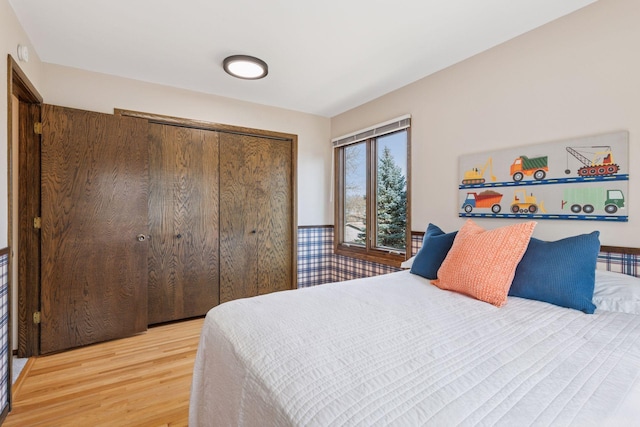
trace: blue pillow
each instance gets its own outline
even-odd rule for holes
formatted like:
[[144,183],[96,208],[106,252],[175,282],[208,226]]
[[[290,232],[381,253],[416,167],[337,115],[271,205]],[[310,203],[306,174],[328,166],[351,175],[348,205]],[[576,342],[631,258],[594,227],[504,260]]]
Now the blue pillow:
[[552,242],[546,242],[532,237],[527,249],[515,272],[515,276],[508,295],[547,302],[556,305],[582,311],[589,314],[593,313],[596,307],[592,302],[594,290],[596,262],[600,247],[599,231],[595,231],[589,234],[584,234],[567,238]]
[[430,223],[425,233],[422,246],[416,255],[411,268],[410,272],[414,274],[419,275],[428,279],[437,279],[437,272],[449,251],[458,231],[445,234],[440,228]]

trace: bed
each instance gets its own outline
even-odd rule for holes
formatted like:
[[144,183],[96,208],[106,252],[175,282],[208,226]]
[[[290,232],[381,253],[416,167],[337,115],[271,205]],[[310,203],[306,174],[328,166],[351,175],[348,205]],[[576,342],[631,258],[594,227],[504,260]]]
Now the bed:
[[211,310],[206,317],[195,362],[189,417],[191,426],[243,426],[506,425],[637,425],[640,420],[640,314],[596,309],[594,315],[540,301],[510,296],[506,305],[498,307],[462,294],[437,288],[430,280],[407,271],[227,302]]

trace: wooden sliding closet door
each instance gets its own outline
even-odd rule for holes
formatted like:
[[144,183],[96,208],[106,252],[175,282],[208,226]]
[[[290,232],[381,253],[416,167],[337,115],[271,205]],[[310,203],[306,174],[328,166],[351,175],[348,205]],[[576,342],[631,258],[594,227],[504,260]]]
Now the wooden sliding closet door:
[[148,198],[148,123],[142,120],[53,106],[44,105],[41,174],[42,223],[41,264],[41,326],[40,353],[47,353],[130,335],[147,330],[147,270],[148,241],[139,241],[137,235],[147,236]]
[[220,132],[220,301],[224,302],[239,298],[254,296],[280,290],[292,289],[293,285],[292,271],[293,265],[292,247],[293,231],[293,169],[294,153],[292,141]]
[[150,238],[148,304],[149,324],[157,323],[203,315],[219,302],[218,245],[218,132],[160,124],[150,124],[149,152],[150,158],[150,190],[149,213]]

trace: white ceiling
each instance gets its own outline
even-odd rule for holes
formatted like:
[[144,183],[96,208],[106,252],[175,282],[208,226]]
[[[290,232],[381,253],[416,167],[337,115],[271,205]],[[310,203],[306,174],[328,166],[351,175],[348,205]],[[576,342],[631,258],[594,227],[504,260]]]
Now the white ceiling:
[[[183,0],[9,0],[42,61],[234,98],[247,101],[331,117],[410,83],[596,1],[590,0]],[[223,71],[221,64],[225,57],[234,54],[245,54],[259,57],[269,64],[269,75],[262,81],[235,80]]]

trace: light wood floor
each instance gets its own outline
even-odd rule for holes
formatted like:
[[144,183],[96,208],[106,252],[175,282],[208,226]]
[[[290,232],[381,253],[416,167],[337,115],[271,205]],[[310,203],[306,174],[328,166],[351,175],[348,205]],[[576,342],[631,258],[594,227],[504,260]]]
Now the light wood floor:
[[4,422],[5,426],[186,426],[188,421],[188,404],[193,365],[203,319],[198,319],[151,328],[145,333],[132,337],[32,359],[14,386],[12,411]]

